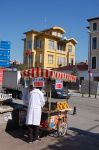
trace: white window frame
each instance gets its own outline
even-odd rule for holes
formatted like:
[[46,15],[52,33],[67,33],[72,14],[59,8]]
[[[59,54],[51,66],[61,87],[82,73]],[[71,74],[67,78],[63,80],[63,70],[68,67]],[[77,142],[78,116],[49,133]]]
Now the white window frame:
[[42,62],[42,54],[40,52],[39,58],[41,64]]

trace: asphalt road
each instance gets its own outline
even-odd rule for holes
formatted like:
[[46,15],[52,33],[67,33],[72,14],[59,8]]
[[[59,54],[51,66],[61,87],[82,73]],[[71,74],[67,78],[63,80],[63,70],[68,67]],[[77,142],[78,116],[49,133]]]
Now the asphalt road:
[[26,137],[23,136],[24,132],[25,131],[21,129],[13,130],[8,132],[4,132],[0,133],[0,150],[43,150],[80,150],[99,150],[99,99],[89,98],[87,97],[83,98],[79,96],[74,96],[69,99],[69,105],[73,108],[75,105],[76,107],[76,113],[77,114],[73,115],[73,111],[69,112],[68,115],[68,135],[64,137],[60,138],[59,138],[55,135],[56,136],[49,135],[42,137],[41,141],[37,143],[28,144],[27,141]]

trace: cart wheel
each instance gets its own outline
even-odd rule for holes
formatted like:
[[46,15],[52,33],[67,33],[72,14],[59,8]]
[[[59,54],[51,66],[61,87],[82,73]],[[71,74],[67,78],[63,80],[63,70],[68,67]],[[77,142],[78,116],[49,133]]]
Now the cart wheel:
[[62,122],[61,120],[59,121],[58,122],[57,132],[58,136],[65,136],[67,132],[67,123],[66,122]]

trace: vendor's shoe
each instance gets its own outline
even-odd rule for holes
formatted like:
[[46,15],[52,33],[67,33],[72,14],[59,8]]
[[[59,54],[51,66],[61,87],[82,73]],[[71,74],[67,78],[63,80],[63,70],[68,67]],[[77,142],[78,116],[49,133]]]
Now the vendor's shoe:
[[41,138],[36,139],[39,141],[41,141]]
[[28,143],[30,144],[34,142],[30,141]]
[[28,139],[28,143],[30,144],[33,143],[33,140]]
[[41,138],[38,136],[37,140],[41,141]]
[[35,144],[39,142],[40,141],[37,139],[32,142]]

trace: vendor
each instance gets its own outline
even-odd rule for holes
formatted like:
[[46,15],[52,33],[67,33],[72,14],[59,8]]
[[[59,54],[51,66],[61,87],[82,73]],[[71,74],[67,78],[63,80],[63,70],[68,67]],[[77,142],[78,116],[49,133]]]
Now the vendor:
[[34,90],[32,85],[30,85],[30,93],[28,107],[26,121],[27,126],[28,124],[29,138],[29,143],[33,142],[33,140],[36,141],[38,140],[39,134],[39,129],[41,118],[41,108],[44,106],[45,102],[44,96],[42,92],[41,92],[39,88],[35,88]]

